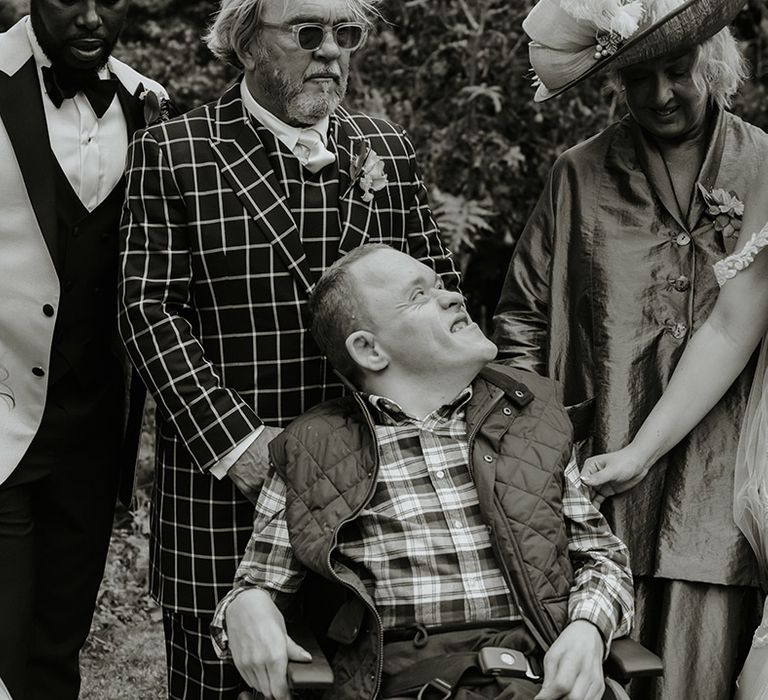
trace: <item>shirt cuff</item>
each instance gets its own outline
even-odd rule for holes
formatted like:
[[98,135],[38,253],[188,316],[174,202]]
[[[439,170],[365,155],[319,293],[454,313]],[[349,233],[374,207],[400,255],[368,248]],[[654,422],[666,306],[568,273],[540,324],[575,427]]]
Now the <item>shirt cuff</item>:
[[219,480],[223,479],[234,464],[246,451],[255,440],[260,436],[266,426],[262,425],[241,441],[227,453],[213,466],[208,471]]
[[226,630],[226,612],[228,608],[237,597],[243,592],[260,588],[256,586],[238,585],[227,593],[219,602],[209,629],[215,651],[220,659],[231,659],[228,636]]
[[604,614],[589,609],[589,606],[576,606],[569,616],[571,622],[578,620],[583,620],[592,624],[596,627],[602,638],[604,643],[604,651],[603,662],[607,659],[615,630],[615,624]]

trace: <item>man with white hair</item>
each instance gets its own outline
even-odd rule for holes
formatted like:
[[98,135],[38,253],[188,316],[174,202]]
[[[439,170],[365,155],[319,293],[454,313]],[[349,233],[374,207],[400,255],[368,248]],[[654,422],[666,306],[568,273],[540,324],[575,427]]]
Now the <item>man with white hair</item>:
[[375,3],[363,0],[224,0],[206,41],[218,57],[243,69],[243,77],[217,101],[140,135],[129,153],[127,208],[125,212],[121,328],[130,355],[158,404],[157,478],[152,523],[152,593],[164,608],[171,698],[235,698],[241,681],[233,667],[217,660],[207,630],[218,601],[228,590],[252,527],[253,505],[266,471],[268,443],[288,422],[321,401],[341,395],[342,387],[306,329],[308,295],[319,275],[340,256],[369,241],[386,243],[426,263],[454,287],[459,277],[440,241],[416,167],[413,147],[401,129],[385,121],[350,112],[339,106],[346,90],[351,55],[366,39]]

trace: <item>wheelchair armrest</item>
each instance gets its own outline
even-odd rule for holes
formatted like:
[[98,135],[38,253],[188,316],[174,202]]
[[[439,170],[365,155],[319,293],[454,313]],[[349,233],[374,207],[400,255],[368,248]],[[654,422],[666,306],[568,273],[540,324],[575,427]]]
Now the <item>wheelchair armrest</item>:
[[625,637],[613,640],[609,654],[604,666],[606,675],[624,684],[633,677],[654,676],[663,676],[663,665],[660,658],[634,640]]
[[312,662],[298,662],[288,661],[288,679],[289,687],[294,690],[309,689],[326,689],[332,687],[334,678],[333,672],[317,640],[308,627],[300,623],[287,623],[288,636],[312,655]]

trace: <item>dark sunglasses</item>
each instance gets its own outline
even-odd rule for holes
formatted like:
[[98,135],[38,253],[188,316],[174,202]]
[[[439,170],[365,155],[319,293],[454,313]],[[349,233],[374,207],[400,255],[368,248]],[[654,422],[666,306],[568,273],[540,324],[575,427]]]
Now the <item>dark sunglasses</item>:
[[323,43],[327,34],[332,32],[335,43],[340,49],[353,51],[361,47],[367,36],[367,27],[364,23],[352,22],[344,22],[330,26],[318,23],[300,23],[291,25],[262,22],[262,26],[276,28],[285,31],[290,31],[296,44],[303,50],[316,51]]

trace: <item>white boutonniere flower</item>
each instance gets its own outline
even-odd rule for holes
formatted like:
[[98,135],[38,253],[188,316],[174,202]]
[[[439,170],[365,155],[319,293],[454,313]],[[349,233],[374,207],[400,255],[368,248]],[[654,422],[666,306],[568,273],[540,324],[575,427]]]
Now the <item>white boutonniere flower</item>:
[[372,201],[375,192],[379,191],[387,185],[388,181],[388,177],[385,171],[383,159],[365,142],[362,150],[355,160],[352,174],[353,180],[357,179],[360,187],[363,191],[362,201],[367,202]]

